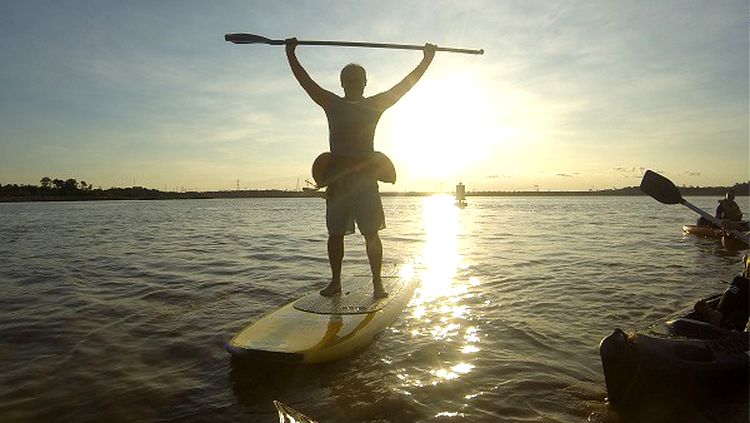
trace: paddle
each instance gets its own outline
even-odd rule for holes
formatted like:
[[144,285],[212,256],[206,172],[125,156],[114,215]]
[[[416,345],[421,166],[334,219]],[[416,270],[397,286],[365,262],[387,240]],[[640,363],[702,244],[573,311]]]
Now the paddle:
[[[646,170],[640,185],[642,191],[658,201],[665,204],[682,204],[694,211],[718,227],[722,227],[721,221],[713,216],[692,204],[683,198],[674,183],[665,177],[650,170]],[[750,244],[748,235],[733,229],[727,230],[730,236],[747,244]]]
[[[425,46],[414,45],[383,43],[357,42],[345,41],[305,41],[299,40],[296,44],[301,45],[334,46],[363,47],[376,48],[401,49],[414,50],[423,50]],[[256,44],[279,45],[285,45],[285,40],[276,40],[253,34],[237,33],[224,35],[225,41],[237,44]],[[442,47],[437,47],[435,51],[483,55],[484,49],[466,49]]]

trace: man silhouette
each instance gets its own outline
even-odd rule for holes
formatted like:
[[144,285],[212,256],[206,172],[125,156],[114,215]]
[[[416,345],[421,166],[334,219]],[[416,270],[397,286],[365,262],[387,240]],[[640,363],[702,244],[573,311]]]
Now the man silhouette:
[[324,296],[332,296],[341,292],[341,269],[344,253],[344,235],[354,233],[355,220],[366,242],[366,250],[372,274],[374,298],[382,298],[388,295],[381,281],[382,245],[378,232],[386,226],[376,176],[364,165],[374,153],[374,135],[377,123],[383,112],[398,101],[422,76],[434,57],[436,45],[425,44],[422,61],[403,80],[387,91],[370,97],[363,96],[367,80],[365,68],[352,63],[343,68],[340,75],[341,85],[344,91],[344,98],[320,87],[309,75],[299,62],[295,53],[297,38],[285,39],[287,58],[292,71],[297,80],[314,102],[324,109],[327,117],[329,130],[329,147],[333,158],[332,171],[342,176],[330,181],[326,193],[326,223],[329,235],[327,247],[332,276],[330,283],[319,293]]

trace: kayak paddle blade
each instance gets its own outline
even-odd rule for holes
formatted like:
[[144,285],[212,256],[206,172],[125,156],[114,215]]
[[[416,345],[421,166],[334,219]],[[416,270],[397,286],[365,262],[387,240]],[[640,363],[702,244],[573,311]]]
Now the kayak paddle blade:
[[252,34],[240,33],[234,33],[232,34],[225,34],[225,41],[230,42],[236,44],[259,44],[280,45],[285,43],[281,40],[274,40],[261,36]]
[[658,201],[665,204],[682,204],[684,201],[678,189],[672,181],[661,175],[648,169],[644,175],[640,185],[642,191]]

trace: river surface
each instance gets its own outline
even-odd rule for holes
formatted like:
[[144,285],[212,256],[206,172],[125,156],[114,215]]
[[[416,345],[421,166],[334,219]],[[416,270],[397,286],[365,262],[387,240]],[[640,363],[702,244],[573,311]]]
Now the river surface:
[[[666,206],[646,197],[470,197],[466,209],[456,208],[451,197],[383,198],[388,228],[381,232],[387,266],[412,266],[422,283],[403,315],[364,352],[330,364],[298,365],[266,363],[232,364],[223,344],[246,325],[310,290],[325,286],[329,272],[325,249],[324,201],[317,199],[249,199],[76,202],[0,204],[0,421],[278,421],[272,401],[277,399],[322,422],[504,421],[541,422],[622,422],[630,419],[608,405],[597,344],[617,326],[627,331],[646,328],[711,293],[721,292],[740,270],[740,253],[725,250],[719,242],[682,235],[681,226],[695,222],[697,215],[682,206]],[[654,421],[746,421],[747,408],[714,410],[690,409],[676,416],[655,406]],[[347,236],[343,275],[369,272],[361,235]],[[711,198],[694,198],[693,203],[712,212],[717,202]],[[750,210],[744,197],[739,206]]]

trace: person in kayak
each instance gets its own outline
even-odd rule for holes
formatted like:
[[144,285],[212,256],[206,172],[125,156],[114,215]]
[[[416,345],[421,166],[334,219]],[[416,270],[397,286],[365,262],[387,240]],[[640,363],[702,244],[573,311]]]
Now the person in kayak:
[[719,219],[728,219],[731,221],[741,221],[743,216],[740,208],[735,201],[735,193],[734,189],[730,189],[726,192],[724,200],[719,200],[719,204],[716,210],[716,217]]
[[426,44],[423,49],[423,59],[403,80],[385,92],[369,97],[363,95],[367,80],[365,68],[356,64],[345,65],[340,74],[340,80],[344,93],[344,98],[322,88],[312,79],[296,57],[297,38],[285,39],[287,58],[294,76],[313,101],[323,109],[327,117],[329,132],[329,147],[334,159],[332,172],[343,175],[329,183],[326,192],[326,223],[329,234],[327,248],[332,277],[330,283],[319,293],[324,296],[331,296],[341,292],[341,269],[344,253],[344,235],[354,233],[354,221],[365,239],[367,254],[372,274],[374,296],[379,299],[388,295],[382,284],[381,273],[383,247],[377,231],[385,228],[385,220],[376,177],[370,172],[356,170],[368,168],[361,165],[374,154],[374,135],[377,123],[382,113],[406,94],[422,76],[434,58],[436,45]]
[[[743,214],[739,206],[735,201],[735,190],[730,188],[725,194],[725,199],[720,200],[715,213],[715,217],[721,221],[723,229],[743,229],[742,224],[738,223],[742,221]],[[700,217],[698,221],[698,225],[711,226],[716,226],[705,218]]]
[[700,300],[695,304],[694,309],[703,320],[714,325],[719,326],[726,329],[742,331],[746,328],[750,315],[750,281],[748,278],[750,275],[750,256],[746,256],[744,259],[745,268],[742,274],[734,278],[731,284],[725,291],[715,309],[711,308],[704,300]]
[[719,201],[716,211],[716,217],[722,221],[722,229],[734,229],[742,231],[748,231],[748,222],[742,220],[743,214],[739,206],[735,201],[735,193],[734,189],[729,189],[726,193],[724,199]]

